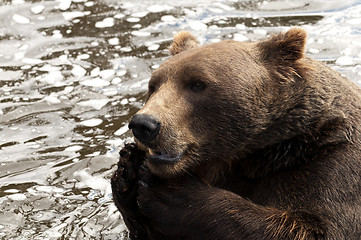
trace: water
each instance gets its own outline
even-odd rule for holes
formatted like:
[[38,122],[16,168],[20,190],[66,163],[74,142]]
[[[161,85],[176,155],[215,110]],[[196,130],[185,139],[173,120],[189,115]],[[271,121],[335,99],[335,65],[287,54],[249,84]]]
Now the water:
[[126,239],[126,229],[112,201],[109,180],[117,162],[118,152],[123,143],[130,140],[131,135],[127,128],[127,121],[142,105],[150,74],[168,55],[166,48],[170,44],[173,34],[181,30],[189,30],[204,44],[226,39],[235,39],[240,41],[261,39],[274,32],[285,30],[294,25],[303,26],[309,33],[307,54],[317,59],[324,61],[356,83],[361,84],[361,1],[330,1],[317,0],[309,1],[241,1],[231,0],[209,1],[192,1],[182,0],[171,3],[167,1],[115,1],[59,0],[51,1],[29,0],[1,0],[0,5],[0,239]]

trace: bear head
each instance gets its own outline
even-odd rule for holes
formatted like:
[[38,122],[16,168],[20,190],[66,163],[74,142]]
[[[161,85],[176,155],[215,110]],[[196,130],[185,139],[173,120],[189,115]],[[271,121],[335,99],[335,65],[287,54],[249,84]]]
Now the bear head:
[[[174,36],[174,40],[169,49],[172,56],[167,60],[152,74],[149,84],[148,96],[145,105],[132,119],[129,125],[140,145],[147,149],[148,153],[146,164],[154,174],[163,177],[169,177],[188,172],[201,171],[210,163],[231,166],[232,162],[262,146],[269,145],[280,140],[295,132],[285,128],[275,127],[274,123],[290,116],[286,111],[299,102],[300,93],[305,86],[302,74],[309,67],[303,62],[306,33],[302,29],[293,28],[286,32],[278,34],[260,42],[240,42],[228,40],[201,46],[193,35],[187,32],[181,32]],[[288,127],[294,129],[296,123]]]

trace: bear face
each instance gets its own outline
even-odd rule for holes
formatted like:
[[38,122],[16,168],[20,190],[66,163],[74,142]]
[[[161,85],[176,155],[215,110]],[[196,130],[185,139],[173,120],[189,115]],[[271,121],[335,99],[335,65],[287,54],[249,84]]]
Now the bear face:
[[[290,108],[299,103],[299,98],[295,97],[304,87],[302,75],[308,65],[302,62],[306,34],[303,30],[295,28],[285,33],[279,34],[265,41],[253,43],[249,42],[224,41],[199,47],[194,37],[185,31],[176,35],[170,49],[173,56],[162,64],[152,75],[149,85],[148,97],[144,107],[135,116],[129,125],[138,141],[148,149],[150,157],[146,160],[151,171],[158,176],[167,177],[190,171],[197,171],[198,166],[203,167],[208,164],[216,164],[218,173],[220,165],[230,166],[234,160],[263,145],[269,145],[291,136],[287,136],[287,132],[298,133],[293,130],[274,133],[270,130],[273,122],[283,116]],[[276,134],[265,142],[261,136]]]

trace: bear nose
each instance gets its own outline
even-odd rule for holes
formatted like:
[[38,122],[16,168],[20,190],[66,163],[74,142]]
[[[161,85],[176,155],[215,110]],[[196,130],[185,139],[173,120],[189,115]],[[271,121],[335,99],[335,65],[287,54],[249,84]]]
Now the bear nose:
[[134,115],[129,124],[129,129],[132,129],[133,135],[141,142],[146,145],[150,145],[151,141],[155,139],[159,132],[160,126],[160,122],[159,122],[151,116],[150,115],[142,114],[138,114]]

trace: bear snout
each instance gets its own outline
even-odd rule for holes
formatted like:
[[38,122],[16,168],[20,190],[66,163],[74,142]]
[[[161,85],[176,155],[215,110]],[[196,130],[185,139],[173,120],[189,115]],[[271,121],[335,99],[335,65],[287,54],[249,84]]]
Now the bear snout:
[[134,136],[142,143],[147,146],[156,138],[159,132],[160,126],[160,122],[150,115],[144,114],[138,114],[134,115],[130,122],[128,127],[132,130]]

